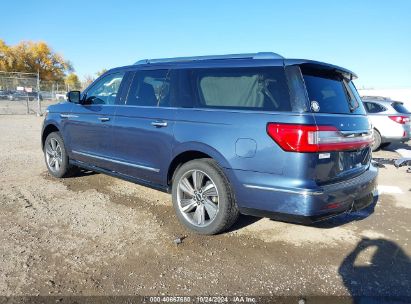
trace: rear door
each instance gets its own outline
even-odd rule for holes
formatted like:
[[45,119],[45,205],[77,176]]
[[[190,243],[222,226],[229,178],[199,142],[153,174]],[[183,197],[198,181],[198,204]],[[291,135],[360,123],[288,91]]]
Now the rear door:
[[128,92],[125,101],[119,103],[113,126],[114,128],[114,141],[113,146],[116,151],[116,164],[115,171],[158,185],[165,184],[167,176],[167,167],[170,162],[171,155],[174,139],[173,135],[174,121],[174,114],[175,110],[169,107],[169,92],[170,86],[167,69],[162,70],[141,70],[134,72]]
[[66,132],[70,144],[68,145],[71,149],[71,158],[81,161],[103,168],[111,170],[113,166],[112,160],[115,153],[113,149],[113,143],[112,124],[116,107],[117,94],[119,90],[124,74],[123,72],[119,72],[109,74],[104,76],[90,87],[84,94],[82,104],[73,104],[72,113],[63,117],[67,120],[66,128]]
[[370,124],[359,96],[352,81],[334,70],[324,70],[312,68],[308,69],[303,67],[301,69],[309,100],[311,110],[318,127],[324,129],[325,139],[340,142],[338,145],[334,143],[330,151],[323,151],[316,156],[314,177],[319,184],[323,184],[336,182],[353,177],[362,173],[370,166],[371,150],[368,144],[353,145],[349,143],[366,142],[370,140],[371,132]]

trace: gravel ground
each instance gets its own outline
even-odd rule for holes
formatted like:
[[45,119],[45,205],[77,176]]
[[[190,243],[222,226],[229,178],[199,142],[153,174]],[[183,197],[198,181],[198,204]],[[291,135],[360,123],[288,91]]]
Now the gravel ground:
[[[199,236],[186,231],[177,221],[172,208],[169,195],[100,174],[85,171],[79,176],[60,180],[52,178],[47,172],[39,142],[42,118],[25,115],[1,115],[0,120],[0,243],[0,295],[166,295],[292,295],[296,296],[331,295],[360,295],[411,296],[411,225],[411,176],[405,168],[395,169],[391,164],[380,170],[378,203],[371,208],[309,227],[243,216],[230,232],[215,236]],[[399,157],[394,151],[377,152],[376,157]],[[177,237],[185,238],[178,246],[172,241]]]

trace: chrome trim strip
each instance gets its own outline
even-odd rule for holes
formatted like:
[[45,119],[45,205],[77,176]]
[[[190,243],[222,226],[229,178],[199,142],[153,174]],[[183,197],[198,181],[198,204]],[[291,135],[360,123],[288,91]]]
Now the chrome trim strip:
[[362,130],[346,131],[338,131],[341,133],[345,136],[356,135],[362,136],[363,135],[371,135],[372,131],[371,129],[369,130]]
[[158,169],[141,165],[134,164],[127,162],[122,161],[94,155],[87,153],[76,151],[73,150],[72,153],[89,157],[104,160],[109,161],[115,163],[129,166],[133,167],[150,171],[155,172],[160,172],[160,169]]
[[274,187],[267,187],[255,185],[245,184],[243,184],[244,187],[254,189],[265,190],[270,191],[274,191],[290,193],[298,194],[303,195],[322,195],[323,193],[323,191],[315,191],[307,189],[299,189],[295,188],[295,190],[291,189],[280,188]]
[[[297,117],[304,116],[310,116],[313,114],[310,112],[301,112],[303,113],[288,111],[269,111],[247,110],[236,109],[214,108],[209,108],[190,107],[188,108],[178,107],[154,106],[143,106],[135,105],[119,104],[109,105],[105,104],[101,104],[100,107],[104,107],[113,106],[121,108],[122,107],[126,107],[146,109],[162,109],[188,111],[194,110],[197,111],[223,112],[246,113],[261,114],[280,115],[284,115],[299,116]],[[83,105],[86,106],[94,106],[92,105]],[[315,114],[321,114],[320,112]],[[116,116],[118,116],[117,114],[116,112]]]

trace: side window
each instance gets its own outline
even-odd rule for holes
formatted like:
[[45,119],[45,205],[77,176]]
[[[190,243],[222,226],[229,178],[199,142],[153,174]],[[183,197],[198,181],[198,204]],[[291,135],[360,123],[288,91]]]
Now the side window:
[[192,70],[192,78],[198,97],[199,107],[212,108],[240,109],[251,110],[276,111],[291,111],[291,107],[289,91],[283,67],[254,67],[252,68],[231,68],[209,69],[200,69]]
[[382,106],[378,104],[371,102],[366,102],[365,105],[366,109],[368,113],[377,113],[384,112],[386,109]]
[[86,104],[100,104],[111,105],[115,104],[116,99],[119,88],[124,75],[122,71],[121,73],[116,73],[110,74],[105,76],[96,83],[87,91],[86,96]]
[[170,84],[168,78],[167,79],[168,70],[142,70],[136,72],[133,79],[128,95],[126,103],[127,105],[146,106],[150,106],[154,107],[159,106],[169,106],[169,98]]

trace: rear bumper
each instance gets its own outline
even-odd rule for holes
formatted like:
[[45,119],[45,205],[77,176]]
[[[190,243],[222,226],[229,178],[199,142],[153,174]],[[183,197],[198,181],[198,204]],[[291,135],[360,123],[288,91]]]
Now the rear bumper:
[[410,140],[411,136],[411,126],[407,124],[398,124],[396,123],[392,124],[390,123],[387,127],[383,128],[381,128],[381,133],[380,131],[382,142],[404,142]]
[[281,213],[274,212],[270,211],[247,208],[240,208],[240,212],[243,214],[261,217],[265,217],[276,220],[293,223],[308,224],[312,224],[316,222],[322,221],[339,215],[353,211],[357,211],[365,208],[371,205],[374,201],[374,196],[372,192],[362,198],[355,200],[350,204],[346,204],[343,208],[314,215],[301,215]]
[[358,210],[366,207],[373,202],[373,193],[376,187],[378,171],[376,167],[370,166],[368,170],[358,176],[346,181],[319,187],[293,187],[285,186],[293,183],[282,176],[243,171],[241,172],[232,172],[239,183],[235,191],[237,202],[240,212],[244,214],[271,218],[284,221],[303,223],[310,223],[322,220],[353,210]]

